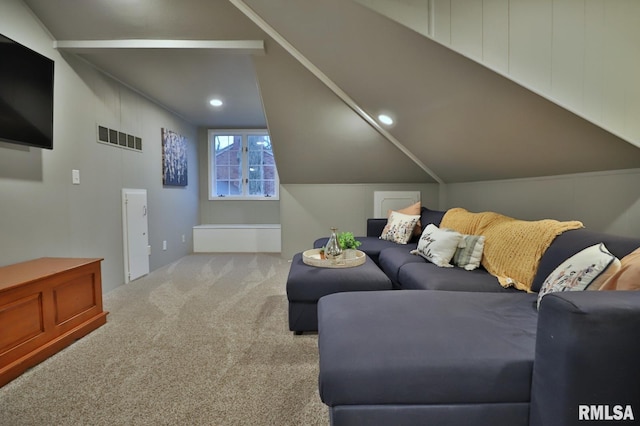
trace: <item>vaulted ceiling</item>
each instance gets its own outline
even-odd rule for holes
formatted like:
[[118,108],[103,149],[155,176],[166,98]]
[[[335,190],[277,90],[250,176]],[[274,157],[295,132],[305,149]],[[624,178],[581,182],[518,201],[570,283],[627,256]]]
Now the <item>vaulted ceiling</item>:
[[[538,176],[640,167],[640,149],[486,68],[397,23],[374,12],[353,1],[237,0],[147,0],[127,1],[25,0],[66,54],[79,55],[107,73],[198,126],[218,128],[243,127],[270,127],[281,183],[460,182]],[[380,112],[390,113],[397,120],[392,127],[384,127],[374,120]],[[221,97],[226,104],[217,110],[206,103],[210,97]]]

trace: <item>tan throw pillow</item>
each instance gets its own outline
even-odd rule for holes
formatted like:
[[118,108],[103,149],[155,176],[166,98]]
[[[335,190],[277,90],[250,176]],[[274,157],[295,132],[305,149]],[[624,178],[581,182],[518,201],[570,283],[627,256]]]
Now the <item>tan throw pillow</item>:
[[[397,210],[397,212],[408,215],[421,215],[421,202],[419,201],[415,203],[402,209]],[[422,229],[420,220],[419,219],[413,231],[413,236],[418,236],[422,234]],[[388,210],[387,214],[387,218],[392,214],[392,210]]]
[[380,237],[380,239],[394,242],[400,244],[407,244],[413,235],[413,230],[420,217],[419,215],[407,215],[396,211],[392,211],[389,217],[386,225]]
[[600,288],[600,290],[640,290],[640,247],[620,260],[621,268],[604,282],[604,283]]
[[591,285],[594,284],[594,289],[600,288],[601,284],[597,282],[599,277],[605,276],[609,277],[616,273],[621,267],[621,262],[612,254],[607,249],[603,243],[599,243],[583,250],[575,254],[558,266],[546,279],[543,284],[539,293],[537,303],[539,307],[544,295],[554,292],[588,290]]

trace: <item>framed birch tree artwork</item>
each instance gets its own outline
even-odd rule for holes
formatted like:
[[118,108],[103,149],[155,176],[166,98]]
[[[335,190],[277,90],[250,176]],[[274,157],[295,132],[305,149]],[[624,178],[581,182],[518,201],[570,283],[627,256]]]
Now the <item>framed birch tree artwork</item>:
[[162,148],[163,170],[163,185],[170,186],[187,186],[188,180],[187,155],[187,148],[186,139],[182,136],[170,130],[162,128]]

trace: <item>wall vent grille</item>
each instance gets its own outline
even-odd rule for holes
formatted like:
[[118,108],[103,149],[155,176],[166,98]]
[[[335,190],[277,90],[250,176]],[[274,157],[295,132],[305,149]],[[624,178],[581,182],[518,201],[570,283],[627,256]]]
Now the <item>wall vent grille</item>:
[[100,143],[136,151],[142,151],[142,138],[119,131],[118,130],[110,129],[104,126],[98,125],[97,128],[97,142]]

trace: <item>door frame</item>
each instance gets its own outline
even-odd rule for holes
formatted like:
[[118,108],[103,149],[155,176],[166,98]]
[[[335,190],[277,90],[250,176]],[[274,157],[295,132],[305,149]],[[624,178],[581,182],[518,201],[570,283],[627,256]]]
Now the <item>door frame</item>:
[[[150,255],[150,246],[148,242],[148,209],[146,200],[147,198],[147,190],[145,189],[122,188],[122,219],[123,241],[124,278],[124,283],[126,284],[132,281],[130,273],[131,269],[129,253],[129,234],[128,236],[129,226],[127,212],[127,195],[132,194],[141,195],[139,194],[144,194],[145,198],[145,208],[147,208],[146,219],[147,217],[147,254]],[[138,276],[133,279],[139,278]]]

